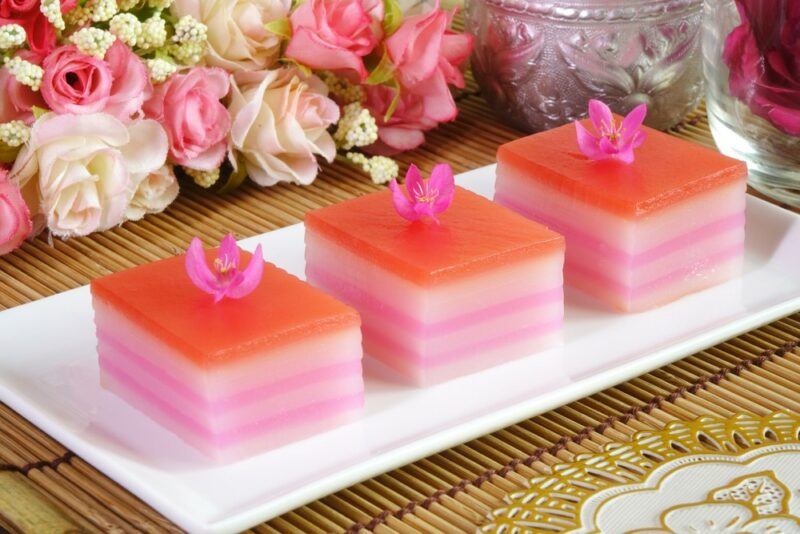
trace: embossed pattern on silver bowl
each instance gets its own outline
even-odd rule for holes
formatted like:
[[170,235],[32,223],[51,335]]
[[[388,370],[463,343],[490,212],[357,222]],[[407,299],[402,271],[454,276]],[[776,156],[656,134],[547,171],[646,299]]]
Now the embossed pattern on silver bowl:
[[700,39],[703,0],[568,0],[558,1],[516,0],[467,0],[466,19],[467,29],[476,36],[472,62],[473,71],[486,99],[510,124],[529,132],[545,130],[585,116],[588,100],[596,97],[609,104],[615,112],[625,114],[641,102],[649,105],[647,125],[662,129],[675,125],[700,102],[703,91]]

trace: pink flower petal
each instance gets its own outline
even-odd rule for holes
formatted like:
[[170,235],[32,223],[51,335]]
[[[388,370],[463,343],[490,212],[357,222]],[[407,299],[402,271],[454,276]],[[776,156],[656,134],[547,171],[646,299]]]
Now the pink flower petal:
[[591,159],[596,159],[602,155],[599,149],[599,140],[586,129],[581,122],[575,121],[577,140],[580,151],[585,155]]
[[240,258],[240,254],[239,249],[236,243],[236,240],[232,233],[228,233],[222,240],[219,248],[217,257],[223,264],[230,265],[233,269],[238,269]]
[[404,181],[407,192],[412,200],[415,198],[414,192],[423,190],[424,184],[420,169],[415,165],[411,163],[406,173]]
[[252,292],[259,284],[263,274],[264,263],[262,249],[261,245],[258,245],[250,259],[246,268],[238,274],[234,282],[227,289],[226,296],[237,299],[245,296]]
[[641,146],[645,141],[648,135],[644,131],[638,130],[630,143],[631,147],[635,149]]
[[607,157],[615,155],[618,151],[618,148],[606,137],[602,137],[599,142],[599,152],[603,157]]
[[589,116],[595,128],[599,131],[613,124],[613,118],[612,113],[608,105],[601,101],[594,99],[589,100],[588,110]]
[[632,138],[641,126],[647,114],[647,108],[646,104],[640,104],[630,111],[626,117],[622,121],[621,127],[623,135]]
[[192,239],[186,254],[185,265],[187,274],[193,283],[204,292],[211,294],[217,293],[219,287],[215,276],[207,264],[202,244],[198,237]]
[[418,219],[422,219],[426,217],[430,218],[437,224],[439,224],[439,220],[436,216],[436,212],[433,207],[432,203],[427,202],[425,203],[416,203],[414,206],[414,210]]
[[443,163],[436,165],[432,171],[429,180],[429,189],[438,191],[438,195],[432,204],[432,211],[434,214],[443,212],[449,207],[453,200],[455,189],[454,177],[453,172],[449,164]]
[[632,146],[627,146],[626,148],[616,153],[613,157],[621,162],[628,164],[632,163],[634,160],[634,154]]
[[[389,185],[392,195],[392,201],[395,209],[400,216],[408,220],[417,220],[419,217],[415,211],[414,205],[402,191],[396,180],[392,180]],[[408,174],[406,176],[408,180]]]

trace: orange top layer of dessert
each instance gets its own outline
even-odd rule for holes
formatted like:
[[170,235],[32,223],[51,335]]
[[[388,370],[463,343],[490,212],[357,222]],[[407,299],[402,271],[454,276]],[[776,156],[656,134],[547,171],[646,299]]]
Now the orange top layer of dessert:
[[[186,355],[197,364],[206,367],[233,361],[311,336],[360,325],[358,312],[270,263],[265,263],[263,275],[257,289],[240,299],[226,298],[215,304],[212,296],[203,292],[191,282],[185,271],[185,256],[181,255],[109,275],[92,281],[91,290],[95,296],[107,302],[127,318],[166,344]],[[243,266],[249,262],[251,254],[241,251]],[[216,255],[216,250],[205,251],[210,263]]]
[[[635,150],[635,160],[631,165],[612,160],[592,161],[580,152],[577,142],[575,124],[568,124],[561,127],[522,138],[502,145],[498,151],[498,163],[518,169],[525,179],[546,185],[576,199],[625,217],[634,218],[676,204],[694,195],[746,178],[747,172],[745,163],[725,156],[716,151],[643,126],[647,136],[643,145]],[[591,123],[584,121],[584,125],[591,131]]]
[[563,237],[541,225],[527,219],[472,192],[456,186],[454,199],[449,208],[439,215],[440,225],[429,220],[409,222],[401,217],[394,209],[389,191],[375,193],[310,212],[306,217],[306,228],[322,235],[338,245],[377,265],[417,284],[425,285],[464,278],[492,268],[564,249]]

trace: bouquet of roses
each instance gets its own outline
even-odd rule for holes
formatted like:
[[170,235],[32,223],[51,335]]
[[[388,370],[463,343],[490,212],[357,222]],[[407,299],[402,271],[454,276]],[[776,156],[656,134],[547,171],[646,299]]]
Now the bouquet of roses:
[[471,51],[472,37],[449,30],[454,15],[435,4],[406,14],[394,0],[271,0],[0,0],[0,159],[0,255],[45,229],[59,237],[81,236],[164,210],[178,195],[178,174],[202,186],[226,192],[248,177],[264,187],[280,182],[310,184],[319,172],[318,157],[331,162],[335,157],[363,169],[375,182],[386,183],[397,175],[398,165],[389,156],[421,145],[425,132],[458,113],[449,86],[464,86],[460,67]]

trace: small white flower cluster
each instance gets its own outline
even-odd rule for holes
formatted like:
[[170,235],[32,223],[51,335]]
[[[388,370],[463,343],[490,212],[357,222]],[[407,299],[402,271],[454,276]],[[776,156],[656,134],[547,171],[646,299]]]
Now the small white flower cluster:
[[194,65],[200,62],[205,54],[206,50],[207,36],[207,26],[193,18],[191,15],[185,15],[178,20],[174,27],[174,33],[172,40],[174,44],[169,47],[169,52],[180,62],[187,65]]
[[178,20],[174,27],[174,32],[173,41],[177,43],[186,43],[190,42],[199,43],[205,43],[207,39],[207,26],[194,18],[190,15],[185,15]]
[[369,174],[373,183],[380,185],[387,183],[398,176],[399,170],[399,166],[393,159],[383,156],[376,156],[368,157],[362,153],[358,152],[348,152],[345,157],[353,163],[358,166],[365,172]]
[[174,73],[177,71],[177,66],[172,62],[159,58],[149,59],[144,61],[148,69],[150,78],[153,83],[159,83],[163,82],[167,79]]
[[65,30],[65,23],[61,11],[61,4],[60,0],[41,0],[40,6],[40,10],[54,27],[59,30]]
[[191,66],[195,65],[203,59],[206,51],[206,43],[189,42],[176,44],[169,47],[169,51],[180,63]]
[[71,35],[69,39],[78,49],[85,54],[93,56],[102,59],[108,50],[113,44],[116,38],[113,34],[108,31],[93,27],[87,27],[79,30]]
[[91,0],[92,7],[91,10],[91,20],[95,22],[104,22],[109,20],[118,13],[118,8],[116,0]]
[[378,128],[375,120],[367,109],[362,106],[360,102],[353,102],[344,106],[343,110],[343,114],[338,123],[337,129],[333,137],[341,149],[348,150],[354,147],[363,147],[374,143],[378,137]]
[[142,25],[135,15],[128,13],[119,13],[112,18],[109,24],[109,31],[117,37],[121,41],[127,45],[132,47],[136,45],[142,32]]
[[354,85],[343,79],[336,76],[328,71],[323,71],[318,75],[328,87],[329,93],[343,103],[359,102],[363,100],[364,96],[362,87],[358,85]]
[[159,14],[155,14],[142,23],[142,30],[139,44],[142,48],[149,49],[159,48],[164,45],[167,39],[166,22]]
[[78,5],[64,15],[63,16],[67,25],[79,27],[84,26],[91,21],[91,2],[87,2],[85,6]]
[[216,169],[209,171],[204,171],[192,169],[184,167],[183,169],[187,175],[193,179],[194,183],[203,188],[210,188],[219,180],[220,174],[220,170]]
[[1,124],[0,125],[0,142],[9,147],[16,148],[29,141],[31,129],[22,121],[16,120]]
[[6,58],[5,62],[5,66],[18,82],[29,87],[34,91],[38,91],[41,85],[43,74],[43,69],[37,65],[22,59],[18,56],[10,58]]
[[8,24],[0,27],[0,49],[4,50],[8,50],[16,48],[20,46],[26,42],[26,34],[24,28],[17,24]]

